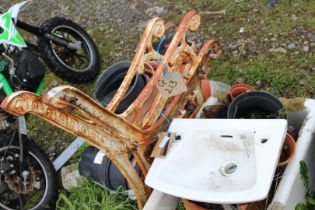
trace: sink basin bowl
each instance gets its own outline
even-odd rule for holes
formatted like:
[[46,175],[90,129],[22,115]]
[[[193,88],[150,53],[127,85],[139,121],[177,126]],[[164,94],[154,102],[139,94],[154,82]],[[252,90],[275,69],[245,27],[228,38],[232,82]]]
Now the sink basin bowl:
[[[165,168],[165,172],[161,174],[161,179],[166,182],[170,181],[177,186],[198,191],[209,191],[224,192],[247,189],[251,187],[255,184],[256,180],[255,147],[254,135],[242,130],[241,135],[236,132],[212,131],[201,130],[198,129],[191,133],[188,137],[191,142],[185,142],[175,151],[167,161]],[[173,175],[178,173],[179,177]],[[184,153],[181,151],[188,151]]]
[[230,120],[224,119],[174,119],[171,125],[169,131],[174,132],[181,136],[181,140],[177,141],[173,144],[166,157],[162,158],[156,158],[153,163],[145,181],[147,185],[159,191],[179,197],[202,202],[221,203],[240,203],[265,199],[269,191],[285,137],[287,124],[287,120],[256,120],[234,119]]

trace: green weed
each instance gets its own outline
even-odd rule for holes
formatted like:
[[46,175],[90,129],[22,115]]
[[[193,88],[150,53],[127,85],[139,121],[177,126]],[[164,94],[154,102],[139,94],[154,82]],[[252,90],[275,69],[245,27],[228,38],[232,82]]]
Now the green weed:
[[304,186],[307,192],[306,194],[305,203],[300,203],[296,205],[295,210],[310,210],[315,208],[315,190],[310,188],[310,183],[308,175],[308,168],[305,162],[303,161],[304,160],[300,161],[300,175]]
[[57,202],[56,210],[89,210],[93,209],[102,210],[129,210],[136,209],[135,204],[126,196],[122,195],[121,190],[114,194],[110,194],[109,191],[103,188],[98,185],[88,181],[88,180],[84,179],[81,186],[72,190],[68,193],[61,193]]

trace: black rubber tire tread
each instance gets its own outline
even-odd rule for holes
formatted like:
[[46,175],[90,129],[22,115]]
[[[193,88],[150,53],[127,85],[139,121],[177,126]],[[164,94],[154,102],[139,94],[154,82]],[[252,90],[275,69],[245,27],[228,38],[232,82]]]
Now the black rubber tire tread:
[[[29,152],[36,156],[43,166],[45,171],[46,171],[47,176],[46,185],[48,188],[47,194],[42,202],[42,204],[35,210],[54,210],[55,208],[56,202],[58,195],[56,172],[52,164],[47,155],[34,141],[30,140],[29,141]],[[18,145],[10,145],[15,147]]]
[[131,62],[129,61],[120,61],[116,63],[115,63],[110,66],[100,74],[96,81],[96,86],[94,92],[94,97],[97,101],[101,103],[101,99],[99,99],[98,94],[97,92],[103,89],[104,83],[107,84],[107,83],[110,77],[113,77],[113,74],[116,74],[122,70],[120,69],[129,69]]
[[82,27],[68,19],[63,18],[59,17],[53,17],[43,22],[41,26],[41,30],[47,32],[51,32],[56,26],[62,25],[69,26],[80,32],[80,35],[84,37],[91,49],[95,59],[92,60],[93,63],[91,67],[86,70],[81,72],[77,71],[74,71],[67,67],[62,64],[55,56],[51,47],[49,40],[43,37],[39,37],[37,41],[38,49],[41,55],[41,56],[49,67],[51,71],[61,78],[65,80],[70,82],[77,83],[92,82],[97,76],[100,69],[100,60],[99,53],[95,44],[92,39]]

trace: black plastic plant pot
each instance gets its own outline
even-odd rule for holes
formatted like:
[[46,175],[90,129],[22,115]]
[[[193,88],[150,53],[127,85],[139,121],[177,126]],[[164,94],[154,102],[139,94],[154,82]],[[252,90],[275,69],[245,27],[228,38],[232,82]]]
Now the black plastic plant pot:
[[[118,190],[119,186],[126,190],[130,189],[126,179],[124,177],[119,170],[113,163],[110,159],[107,158],[104,154],[100,152],[100,150],[92,146],[89,146],[82,152],[78,167],[80,175],[81,175],[99,183],[105,185],[108,189],[113,190]],[[140,169],[136,163],[134,163],[137,171],[140,175]],[[133,156],[130,157],[131,162],[133,162]]]
[[[122,61],[124,62],[119,62],[112,65],[101,74],[98,79],[96,84],[96,88],[94,93],[95,99],[99,102],[104,106],[108,105],[118,90],[124,79],[131,64],[131,62],[127,61]],[[122,100],[116,109],[116,113],[121,113],[127,109],[137,97],[145,86],[147,81],[145,76],[140,74],[136,73],[131,84]]]
[[154,50],[159,52],[159,54],[163,55],[165,54],[167,50],[167,46],[171,43],[172,39],[173,38],[169,36],[167,37],[161,41],[157,42],[154,42],[153,45]]
[[243,93],[236,98],[229,106],[227,114],[227,118],[232,119],[236,118],[237,119],[241,118],[248,119],[273,119],[278,117],[278,113],[283,107],[282,103],[274,96],[268,93],[259,91],[254,91],[248,92]]
[[[168,46],[171,42],[173,38],[173,36],[169,35],[167,36],[166,37],[166,38],[161,41],[155,42],[153,42],[153,46],[154,50],[159,52],[159,54],[164,55],[165,55],[166,52],[168,48]],[[192,44],[192,43],[188,41],[187,37],[185,37],[186,42],[190,45]],[[179,45],[180,47],[180,42]]]

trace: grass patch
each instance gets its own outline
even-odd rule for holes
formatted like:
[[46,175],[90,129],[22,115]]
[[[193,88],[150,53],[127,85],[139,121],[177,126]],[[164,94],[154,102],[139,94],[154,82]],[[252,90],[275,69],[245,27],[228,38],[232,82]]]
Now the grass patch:
[[[311,62],[311,60],[307,60],[306,62],[304,58],[297,59],[295,62],[303,61],[308,63],[303,63],[300,67],[292,69],[291,62],[285,62],[276,59],[258,58],[259,59],[244,60],[237,62],[230,60],[218,60],[209,65],[214,69],[209,75],[210,79],[222,81],[231,84],[235,83],[238,78],[243,78],[245,83],[255,86],[259,89],[270,92],[278,96],[289,97],[293,97],[297,96],[304,97],[313,97],[315,89],[314,84],[315,74],[313,73],[307,77],[304,75],[303,66],[304,65]],[[259,79],[263,85],[257,87],[256,83]],[[300,85],[302,79],[306,80],[304,86]]]
[[303,111],[305,107],[304,106],[305,102],[305,98],[294,98],[292,99],[280,98],[281,103],[282,103],[287,111],[295,112],[298,111]]
[[84,142],[78,150],[70,160],[70,164],[71,163],[75,164],[78,163],[81,157],[82,152],[87,148],[90,146],[91,146],[88,142]]
[[115,194],[110,194],[109,191],[100,186],[89,181],[84,178],[81,186],[72,190],[68,193],[61,193],[57,202],[56,210],[89,210],[93,209],[102,210],[129,210],[136,209],[134,202],[127,197],[122,195],[121,191],[119,191]]

